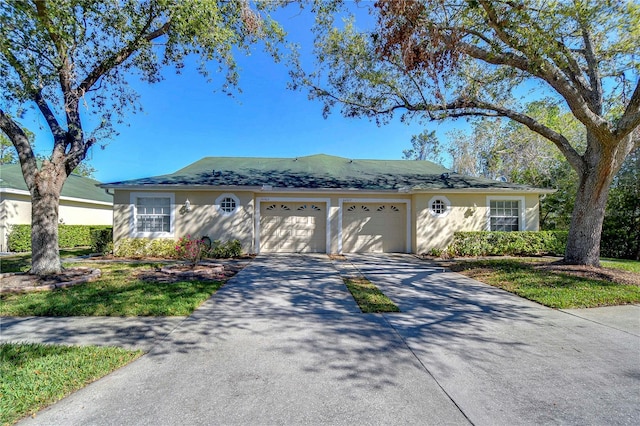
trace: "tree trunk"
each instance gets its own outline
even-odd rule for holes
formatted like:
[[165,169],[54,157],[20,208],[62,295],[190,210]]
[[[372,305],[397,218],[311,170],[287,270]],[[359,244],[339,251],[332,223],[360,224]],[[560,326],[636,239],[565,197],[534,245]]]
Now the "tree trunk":
[[58,233],[58,226],[59,198],[66,176],[64,172],[58,172],[51,163],[46,162],[42,167],[36,179],[36,187],[31,192],[32,216],[32,230],[31,234],[32,252],[32,262],[31,273],[39,275],[57,274],[61,272],[61,264],[59,256]]
[[612,155],[606,155],[601,151],[597,153],[585,153],[586,158],[593,156],[593,160],[586,163],[591,165],[586,167],[581,175],[575,201],[564,259],[565,263],[600,267],[600,243],[606,206],[612,180],[617,169],[614,165]]

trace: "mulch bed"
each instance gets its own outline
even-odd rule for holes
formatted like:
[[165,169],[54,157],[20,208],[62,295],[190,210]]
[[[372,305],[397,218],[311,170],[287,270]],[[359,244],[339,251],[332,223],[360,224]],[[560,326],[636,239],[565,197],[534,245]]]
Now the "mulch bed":
[[141,271],[136,274],[136,278],[149,282],[171,283],[181,281],[223,281],[229,279],[246,266],[247,262],[235,260],[211,263],[207,262],[202,262],[195,266],[182,264],[168,265],[150,270]]
[[67,287],[97,280],[101,275],[100,269],[95,269],[84,267],[78,267],[74,268],[65,268],[60,274],[45,276],[41,276],[25,273],[9,273],[1,274],[2,284],[0,288],[0,293],[15,293],[35,291],[44,291]]
[[[530,263],[535,269],[560,274],[564,274],[589,279],[593,279],[628,285],[640,286],[640,274],[628,271],[618,269],[601,267],[600,268],[585,266],[564,264],[562,260],[552,261],[548,259]],[[477,258],[442,259],[426,256],[422,256],[423,259],[431,260],[441,266],[446,267],[455,272],[456,268],[455,266],[458,261],[473,260]]]

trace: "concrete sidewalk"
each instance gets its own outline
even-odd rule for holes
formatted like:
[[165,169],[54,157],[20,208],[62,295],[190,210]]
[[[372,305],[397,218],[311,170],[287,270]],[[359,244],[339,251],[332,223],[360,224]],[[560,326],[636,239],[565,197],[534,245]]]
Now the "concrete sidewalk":
[[[400,306],[402,314],[361,315],[335,268],[325,255],[260,255],[189,318],[155,323],[151,330],[140,333],[151,351],[135,362],[90,385],[31,418],[23,420],[23,424],[161,424],[474,424],[478,425],[577,424],[639,424],[640,418],[640,328],[637,307],[612,308],[596,311],[575,310],[565,312],[549,309],[457,274],[434,268],[409,255],[348,256],[350,268],[361,271]],[[63,321],[67,331],[56,338],[57,342],[78,340],[74,327],[84,331],[80,335],[115,338],[107,330],[124,326],[105,323],[103,328],[74,318]],[[21,327],[37,335],[35,318],[1,329],[20,337]]]

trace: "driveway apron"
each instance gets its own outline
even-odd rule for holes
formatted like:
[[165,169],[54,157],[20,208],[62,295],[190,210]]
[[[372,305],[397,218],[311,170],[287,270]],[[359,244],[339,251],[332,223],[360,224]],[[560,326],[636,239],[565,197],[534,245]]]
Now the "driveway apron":
[[572,310],[565,312],[551,309],[454,273],[448,272],[409,255],[359,256],[349,254],[348,259],[363,274],[400,306],[401,314],[385,314],[386,319],[401,336],[427,369],[475,425],[559,424],[588,425],[640,424],[640,306],[632,306],[591,310]]
[[326,255],[260,255],[238,274],[191,316],[185,320],[144,357],[77,392],[35,416],[24,420],[24,424],[108,425],[243,424],[469,424],[468,420],[381,315],[362,315]]

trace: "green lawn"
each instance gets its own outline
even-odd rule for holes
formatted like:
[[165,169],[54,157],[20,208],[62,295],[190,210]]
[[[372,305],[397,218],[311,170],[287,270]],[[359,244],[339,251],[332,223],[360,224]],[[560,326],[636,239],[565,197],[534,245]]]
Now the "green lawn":
[[[18,253],[0,257],[0,273],[15,272],[25,272],[29,270],[31,266],[31,255],[30,251],[25,253]],[[91,253],[91,248],[87,247],[77,247],[79,248],[65,249],[60,249],[60,255],[62,259],[70,257],[81,256],[86,255]]]
[[184,281],[173,283],[146,282],[138,279],[134,276],[136,272],[154,267],[154,264],[136,264],[114,263],[92,264],[84,263],[80,266],[100,268],[103,276],[95,282],[82,284],[67,288],[49,291],[20,294],[0,294],[0,316],[180,316],[189,315],[223,285],[223,281],[207,282]]
[[542,304],[554,308],[580,308],[615,305],[634,303],[640,303],[640,287],[632,285],[622,284],[596,279],[590,279],[535,269],[533,259],[509,259],[473,260],[466,260],[453,263],[450,267],[452,270]]
[[623,259],[617,259],[601,258],[601,266],[611,268],[619,269],[631,272],[640,274],[640,261],[631,260]]
[[399,308],[373,284],[364,278],[344,278],[344,282],[356,301],[363,313],[399,312]]
[[11,424],[28,415],[32,414],[111,372],[129,363],[142,355],[142,351],[131,351],[110,347],[78,347],[15,343],[5,343],[0,345],[0,424]]

